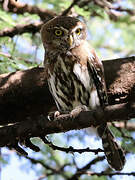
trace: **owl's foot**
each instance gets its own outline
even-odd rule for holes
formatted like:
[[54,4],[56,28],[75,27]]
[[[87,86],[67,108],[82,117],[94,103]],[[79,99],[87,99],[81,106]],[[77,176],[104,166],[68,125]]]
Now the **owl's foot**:
[[70,112],[68,111],[56,111],[54,112],[50,112],[47,117],[49,121],[52,121],[59,117],[60,115],[64,114],[68,114]]
[[56,118],[61,114],[59,111],[54,111],[56,112],[50,112],[47,117],[49,121],[52,121]]
[[55,111],[54,114],[54,118],[58,117],[61,113],[59,111]]
[[71,114],[72,117],[76,117],[80,112],[84,111],[88,111],[88,107],[84,105],[80,105],[76,107],[74,107],[76,108],[72,110],[70,114]]

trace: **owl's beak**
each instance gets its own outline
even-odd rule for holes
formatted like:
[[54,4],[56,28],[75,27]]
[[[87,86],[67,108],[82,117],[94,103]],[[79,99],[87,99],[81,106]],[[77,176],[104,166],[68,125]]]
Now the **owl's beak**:
[[72,35],[70,35],[67,40],[68,43],[71,47],[73,43],[73,39]]

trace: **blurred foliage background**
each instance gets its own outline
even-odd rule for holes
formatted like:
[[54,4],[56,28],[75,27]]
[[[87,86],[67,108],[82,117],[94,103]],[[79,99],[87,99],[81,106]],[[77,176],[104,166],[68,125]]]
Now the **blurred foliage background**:
[[[135,53],[134,49],[135,45],[135,0],[113,0],[107,1],[115,8],[111,9],[101,6],[91,1],[81,0],[72,8],[72,14],[74,15],[87,24],[88,30],[88,40],[93,47],[95,48],[100,59],[105,60],[113,59],[121,57],[133,56]],[[29,150],[29,156],[32,157],[28,159],[18,155],[14,152],[6,149],[2,149],[1,161],[2,171],[3,173],[10,163],[12,168],[12,163],[16,162],[20,167],[23,174],[25,172],[28,176],[24,179],[42,180],[41,179],[57,180],[67,179],[73,176],[79,168],[83,168],[88,164],[90,165],[85,169],[95,172],[110,172],[112,171],[105,160],[100,161],[100,159],[92,165],[90,162],[98,157],[103,157],[102,152],[97,155],[90,153],[85,153],[81,154],[75,153],[74,154],[70,153],[66,154],[65,152],[55,151],[46,145],[44,145],[40,139],[34,138],[33,143],[37,144],[41,149],[40,153],[35,153]],[[19,70],[24,70],[29,68],[43,65],[44,54],[43,45],[42,45],[39,31],[35,33],[27,32],[28,33],[17,34],[12,37],[4,36],[0,35],[0,74],[12,72]],[[101,143],[100,140],[93,136],[91,138],[85,129],[80,131],[74,131],[66,133],[62,133],[54,135],[50,135],[48,138],[55,144],[59,146],[66,147],[72,146],[75,148],[87,148],[85,147],[96,148],[101,147]],[[0,1],[0,31],[12,28],[18,25],[23,25],[31,23],[39,23],[41,20],[38,14],[31,14],[27,12],[21,13],[16,13],[5,8],[7,1]],[[125,138],[118,129],[112,126],[112,130],[121,144],[127,152],[127,162],[123,171],[124,172],[131,172],[134,170],[135,156],[135,132],[126,130],[123,131]],[[56,13],[57,15],[62,13],[65,9],[69,7],[73,0],[29,0],[31,1],[23,0],[18,0],[19,3],[26,3],[32,6],[37,6],[43,9],[47,9]],[[85,180],[91,179],[94,180],[98,179],[102,180],[109,179],[133,179],[133,176],[115,176],[111,177],[107,176],[100,176],[102,177],[83,175],[79,178]],[[10,180],[12,179],[17,180],[16,175],[12,178],[8,175],[2,174],[2,180]],[[135,123],[134,118],[131,122]],[[12,173],[16,170],[12,169]],[[36,159],[35,163],[33,159]],[[11,160],[14,159],[14,162]]]

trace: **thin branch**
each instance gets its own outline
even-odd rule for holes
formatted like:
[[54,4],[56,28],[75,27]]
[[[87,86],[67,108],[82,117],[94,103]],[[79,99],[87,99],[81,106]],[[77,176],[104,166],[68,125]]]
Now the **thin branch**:
[[77,5],[77,3],[81,0],[73,0],[73,1],[69,7],[63,11],[61,15],[63,16],[68,15],[72,8],[76,5]]
[[84,149],[76,149],[71,146],[68,148],[60,147],[55,145],[51,142],[46,139],[47,138],[42,138],[43,142],[53,149],[54,150],[59,150],[64,152],[67,153],[71,152],[72,153],[76,153],[74,152],[81,153],[88,152],[92,152],[96,154],[98,154],[99,152],[103,152],[105,151],[99,148],[95,149],[86,148]]
[[131,140],[133,143],[134,145],[135,143],[135,139],[133,137],[126,135],[124,131],[122,131],[124,130],[119,127],[114,124],[116,123],[112,123],[113,126],[121,133],[121,137]]
[[60,165],[62,166],[58,168],[54,167],[56,168],[50,166],[46,164],[41,160],[39,160],[26,156],[25,158],[31,161],[32,164],[39,164],[44,168],[51,171],[51,175],[50,173],[48,174],[47,172],[46,176],[55,175],[55,174],[59,174],[65,178],[67,178],[67,177],[64,173],[64,169],[66,166],[70,166],[72,164],[67,163],[63,165]]
[[0,31],[0,37],[2,37],[7,36],[12,37],[18,34],[22,34],[28,32],[34,33],[39,32],[39,29],[40,31],[42,24],[43,26],[43,22],[38,22],[36,23],[23,24],[19,24],[12,28],[7,28],[3,30]]
[[[33,62],[30,61],[24,58],[24,59],[21,57],[17,57],[19,56],[16,57],[8,53],[2,52],[0,52],[0,55],[5,57],[9,59],[15,60],[17,58],[17,60],[24,61],[25,63],[33,65]],[[1,63],[1,59],[0,61]]]
[[[55,12],[54,14],[52,11],[45,10],[36,6],[32,6],[27,4],[19,3],[21,2],[16,2],[15,0],[11,0],[7,1],[5,0],[3,4],[3,9],[6,11],[17,13],[17,14],[21,14],[27,12],[31,14],[35,14],[39,15],[42,21],[41,22],[33,23],[34,24],[30,23],[25,25],[19,25],[19,24],[12,28],[7,28],[3,30],[0,31],[0,37],[9,36],[9,37],[13,37],[14,35],[21,34],[27,32],[34,33],[39,32],[40,29],[43,23],[44,23],[56,16],[57,16]],[[135,11],[130,9],[124,9],[121,7],[115,7],[110,3],[105,0],[104,1],[94,0],[93,2],[97,5],[101,7],[101,8],[105,8],[106,11],[110,17],[111,18],[114,20],[116,20],[118,15],[116,12],[111,11],[111,10],[115,10],[123,12],[124,11],[130,14],[130,15],[134,15],[135,13]],[[73,6],[77,5],[82,8],[84,8],[84,6],[88,6],[89,1],[79,3],[80,0],[74,0],[68,8],[63,11],[61,15],[68,15],[71,10]],[[95,16],[99,14],[95,12]]]
[[53,176],[55,174],[51,173],[44,173],[44,174],[40,176],[37,180],[46,180],[44,179],[50,176]]
[[[40,31],[42,25],[49,20],[56,16],[56,14],[51,11],[45,10],[36,6],[32,6],[27,4],[22,4],[24,3],[17,2],[14,0],[9,0],[8,2],[8,4],[6,0],[5,0],[3,4],[3,6],[4,10],[14,12],[20,14],[27,12],[31,14],[35,14],[39,15],[42,21],[41,22],[25,24],[17,24],[15,27],[11,28],[7,28],[3,30],[0,31],[0,37],[2,37],[7,36],[12,37],[18,34],[22,34],[27,32],[34,33],[39,32],[39,29]],[[63,16],[68,14],[73,6],[76,5],[79,0],[74,0],[72,4],[68,7],[70,8],[65,9],[61,15],[63,15]]]
[[92,165],[96,164],[96,163],[104,160],[105,158],[105,156],[99,156],[97,157],[91,161],[81,168],[78,168],[74,174],[74,175],[67,179],[70,180],[74,180],[81,176],[83,174],[80,174],[80,172],[85,171],[91,168]]
[[14,0],[4,0],[3,7],[4,10],[9,12],[13,12],[17,14],[23,14],[27,12],[31,14],[35,14],[40,15],[38,16],[42,19],[41,20],[45,22],[51,19],[56,16],[56,12],[55,14],[53,11],[40,8],[39,7],[26,4],[22,3],[18,1],[17,2]]
[[[94,0],[90,1],[91,0],[85,0],[87,1],[83,1],[79,3],[78,2],[78,6],[81,8],[83,8],[88,11],[90,10],[91,5],[91,3],[93,7],[93,3],[103,9],[104,9],[104,10],[108,15],[110,18],[111,19],[115,21],[118,20],[119,17],[123,15],[126,15],[121,13],[121,12],[125,12],[132,16],[135,15],[135,10],[133,9],[124,8],[120,6],[120,5],[116,7],[117,6],[112,5],[114,4],[106,0],[101,0],[103,1],[98,0]],[[92,15],[95,16],[95,15],[102,16],[100,15],[95,11],[93,11]]]
[[135,15],[135,10],[133,9],[124,8],[120,6],[115,7],[117,6],[113,6],[113,4],[112,4],[106,0],[101,0],[103,1],[98,0],[94,0],[95,3],[99,6],[105,9],[105,8],[109,8],[108,9],[122,12],[126,12],[131,15]]
[[32,164],[39,164],[44,168],[52,171],[54,174],[58,172],[57,171],[56,168],[54,168],[46,164],[41,160],[39,160],[26,156],[25,158],[31,161]]
[[125,122],[127,123],[123,122],[115,122],[114,125],[115,123],[115,127],[117,127],[123,129],[123,128],[127,130],[133,132],[131,131],[135,131],[135,123],[133,122]]
[[85,174],[91,176],[99,176],[97,177],[103,176],[107,176],[111,177],[116,175],[129,176],[135,176],[135,172],[126,172],[128,173],[124,172],[126,173],[122,172],[124,173],[120,172],[116,172],[112,173],[103,172],[99,173],[88,171],[81,171],[77,173],[79,174],[77,175],[84,175]]

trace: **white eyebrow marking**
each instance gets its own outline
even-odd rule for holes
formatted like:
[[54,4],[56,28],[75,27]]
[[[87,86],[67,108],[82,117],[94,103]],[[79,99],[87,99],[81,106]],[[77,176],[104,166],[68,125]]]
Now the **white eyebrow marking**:
[[66,33],[66,34],[70,31],[65,28],[61,26],[59,27],[56,26],[56,27],[53,28],[56,29],[54,28],[64,30],[62,31]]
[[77,26],[70,32],[75,32],[78,28],[83,29],[83,26],[81,24]]

